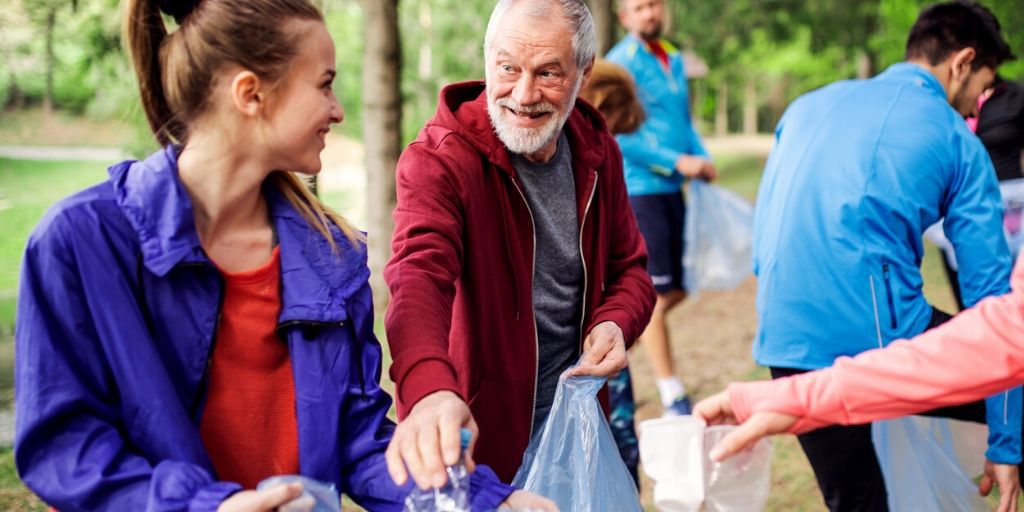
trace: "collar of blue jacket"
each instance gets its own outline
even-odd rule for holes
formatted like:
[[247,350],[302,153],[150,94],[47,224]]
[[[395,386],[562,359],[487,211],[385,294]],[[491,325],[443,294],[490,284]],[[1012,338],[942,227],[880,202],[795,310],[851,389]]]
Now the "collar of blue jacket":
[[[328,323],[340,322],[346,319],[346,302],[368,279],[366,244],[352,244],[337,228],[332,226],[337,249],[333,249],[326,239],[310,225],[273,186],[264,186],[263,191],[279,238],[282,276],[289,275],[287,282],[303,283],[301,287],[282,286],[282,308],[279,323],[297,320]],[[181,147],[169,146],[141,161],[128,160],[111,166],[109,172],[118,203],[138,235],[144,266],[161,278],[179,264],[212,264],[202,249],[195,226],[192,203],[178,176],[177,159]]]

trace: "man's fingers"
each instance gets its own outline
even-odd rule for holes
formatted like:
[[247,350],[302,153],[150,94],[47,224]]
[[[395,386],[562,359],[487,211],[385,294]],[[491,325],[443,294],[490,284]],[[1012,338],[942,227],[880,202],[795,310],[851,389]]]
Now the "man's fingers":
[[417,486],[421,489],[427,489],[431,488],[431,482],[427,471],[420,456],[419,448],[417,436],[409,435],[403,438],[399,448],[402,459]]
[[465,425],[465,428],[469,429],[471,433],[470,442],[465,452],[464,461],[469,472],[471,473],[475,471],[476,467],[473,457],[475,446],[479,438],[479,430],[474,418],[471,415]]
[[445,463],[442,459],[438,428],[432,425],[426,425],[419,429],[417,439],[418,450],[424,469],[426,473],[425,477],[429,479],[431,486],[437,488],[442,487],[447,479],[447,474],[445,470]]
[[982,478],[979,484],[979,493],[983,496],[988,496],[993,488],[993,479],[990,475],[986,473]]
[[444,465],[448,466],[456,464],[461,450],[461,434],[460,430],[463,425],[463,418],[449,414],[444,414],[439,420],[438,428],[440,439],[440,448],[443,455],[443,461]]
[[997,512],[1014,512],[1016,509],[1016,505],[1017,497],[1015,493],[1011,492],[1010,493],[1000,494],[1000,502],[997,508]]
[[400,435],[396,429],[395,437],[393,437],[386,450],[385,457],[388,471],[392,479],[396,485],[401,486],[406,483],[408,476],[405,466],[400,453],[399,444],[395,439]]

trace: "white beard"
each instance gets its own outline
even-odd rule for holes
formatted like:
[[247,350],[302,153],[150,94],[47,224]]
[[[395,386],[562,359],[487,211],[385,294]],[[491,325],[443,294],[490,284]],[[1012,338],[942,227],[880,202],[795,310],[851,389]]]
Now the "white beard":
[[[527,155],[536,153],[556,139],[572,111],[582,82],[581,76],[574,86],[569,99],[560,113],[555,105],[546,102],[524,107],[509,97],[492,100],[488,97],[487,107],[491,123],[498,137],[511,153]],[[513,126],[507,116],[516,115],[505,109],[526,113],[538,113],[549,112],[553,113],[543,125],[535,128],[524,128]]]

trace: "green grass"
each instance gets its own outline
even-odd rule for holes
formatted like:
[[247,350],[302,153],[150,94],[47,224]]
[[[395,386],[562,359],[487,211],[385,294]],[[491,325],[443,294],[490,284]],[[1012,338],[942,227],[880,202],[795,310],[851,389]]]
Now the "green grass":
[[725,154],[716,156],[715,162],[718,168],[720,176],[715,183],[730,189],[751,201],[755,198],[765,162],[765,157],[746,155],[733,155]]
[[14,302],[17,286],[19,268],[27,237],[48,207],[56,201],[76,191],[103,180],[106,176],[105,164],[91,162],[63,162],[33,161],[5,158],[0,158],[0,213],[3,220],[0,224],[0,335],[8,333],[13,325]]

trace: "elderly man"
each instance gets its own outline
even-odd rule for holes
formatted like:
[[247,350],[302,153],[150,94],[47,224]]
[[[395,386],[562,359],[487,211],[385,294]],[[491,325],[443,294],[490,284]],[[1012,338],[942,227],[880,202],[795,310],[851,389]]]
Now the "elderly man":
[[542,426],[551,406],[559,375],[581,358],[574,374],[608,376],[626,366],[626,347],[640,335],[650,316],[656,294],[645,271],[646,251],[628,202],[618,147],[597,111],[575,99],[591,70],[596,49],[593,22],[583,0],[500,0],[491,15],[484,44],[486,81],[455,84],[444,88],[436,114],[404,152],[398,164],[393,256],[384,273],[393,298],[384,323],[394,360],[390,374],[395,383],[401,421],[389,450],[389,469],[397,482],[404,482],[410,473],[420,488],[445,482],[444,466],[458,460],[458,430],[462,425],[479,432],[471,458],[491,466],[506,482],[514,476],[532,434]]

